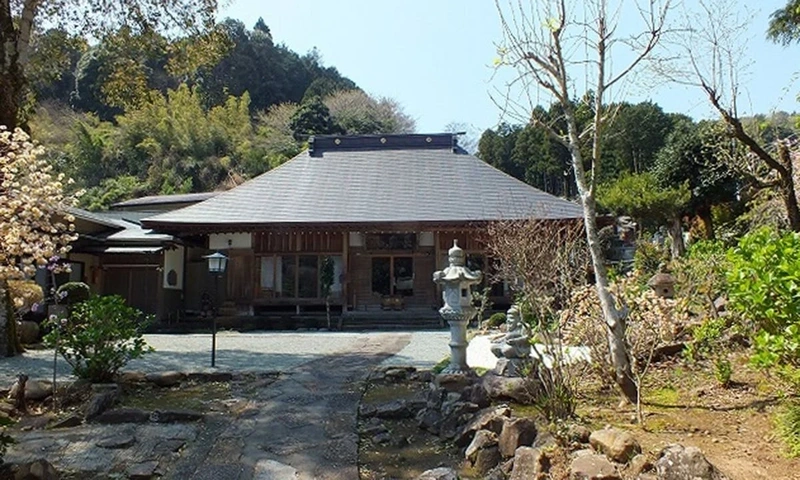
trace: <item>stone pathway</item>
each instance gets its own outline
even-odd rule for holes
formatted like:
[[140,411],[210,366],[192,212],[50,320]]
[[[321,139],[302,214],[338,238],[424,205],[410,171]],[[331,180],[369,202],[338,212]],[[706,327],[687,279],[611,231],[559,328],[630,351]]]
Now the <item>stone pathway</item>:
[[357,457],[357,408],[366,378],[373,368],[408,345],[412,334],[381,333],[363,337],[347,352],[311,361],[302,365],[272,384],[258,390],[252,398],[253,407],[229,424],[207,420],[207,428],[169,471],[166,479],[227,480],[350,480],[358,478]]
[[[19,443],[11,448],[6,457],[9,462],[17,463],[46,457],[58,468],[98,475],[119,474],[126,479],[137,467],[163,475],[165,479],[230,480],[349,480],[358,478],[357,456],[358,452],[357,412],[365,381],[372,370],[381,365],[399,364],[430,368],[447,354],[447,332],[372,332],[352,334],[333,333],[229,335],[220,340],[223,371],[280,371],[280,375],[254,375],[252,380],[234,387],[233,412],[207,411],[203,422],[179,425],[149,424],[98,425],[88,424],[61,430],[37,430],[15,433]],[[196,371],[207,361],[206,336],[149,336],[148,341],[157,344],[159,355],[153,354],[145,371],[181,370]],[[0,361],[0,380],[9,381],[17,371],[46,372],[48,358],[52,358],[52,351],[30,352],[9,362]],[[97,441],[122,434],[136,439],[131,448],[101,447]]]

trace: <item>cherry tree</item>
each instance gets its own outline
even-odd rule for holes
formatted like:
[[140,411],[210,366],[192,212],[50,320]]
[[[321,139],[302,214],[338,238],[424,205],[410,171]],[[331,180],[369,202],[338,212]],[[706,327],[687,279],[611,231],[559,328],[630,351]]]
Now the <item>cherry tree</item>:
[[44,267],[56,257],[65,256],[69,251],[71,242],[77,238],[69,209],[75,206],[80,193],[67,193],[64,188],[73,182],[62,174],[55,174],[52,167],[42,158],[43,148],[32,143],[28,135],[19,128],[12,132],[0,125],[0,356],[10,356],[17,353],[16,326],[11,310],[8,288],[8,280],[33,277],[39,267]]

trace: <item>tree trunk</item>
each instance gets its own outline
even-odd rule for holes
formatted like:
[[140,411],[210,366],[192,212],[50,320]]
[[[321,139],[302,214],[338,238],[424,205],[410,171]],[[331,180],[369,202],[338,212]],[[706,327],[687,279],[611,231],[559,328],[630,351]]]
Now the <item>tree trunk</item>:
[[8,357],[16,355],[21,351],[18,338],[16,324],[16,320],[13,313],[7,281],[3,279],[0,282],[0,357]]
[[[605,323],[609,350],[609,357],[614,370],[615,380],[626,400],[635,405],[638,397],[638,387],[634,380],[628,346],[626,340],[626,323],[627,309],[620,310],[616,307],[615,300],[609,289],[608,276],[597,227],[596,216],[596,205],[594,185],[594,176],[598,169],[597,163],[600,157],[600,144],[598,140],[602,123],[600,119],[602,105],[596,105],[595,128],[594,133],[592,183],[588,184],[580,147],[581,143],[574,112],[568,104],[563,105],[568,129],[568,141],[566,145],[570,153],[577,187],[582,206],[586,236],[595,276],[595,284]],[[602,98],[602,90],[597,93]]]
[[17,42],[18,32],[15,26],[8,0],[0,0],[0,124],[5,126],[12,130],[18,126],[18,117],[23,84],[22,71],[18,61]]
[[615,380],[626,400],[635,405],[638,398],[638,389],[633,377],[629,352],[626,342],[626,311],[621,311],[616,307],[615,300],[608,287],[608,275],[597,230],[596,217],[596,207],[593,195],[586,196],[582,195],[581,199],[583,204],[585,228],[595,276],[596,288],[605,320],[610,361],[613,367]]
[[698,209],[697,214],[703,225],[705,232],[705,239],[710,240],[715,240],[715,235],[711,210],[710,206],[703,206]]
[[787,212],[787,216],[791,230],[796,232],[800,231],[800,209],[798,206],[798,202],[795,189],[793,173],[794,168],[788,146],[783,143],[779,143],[778,148],[778,157],[786,172],[781,172],[780,185],[780,191]]
[[685,254],[685,245],[683,235],[682,223],[680,217],[676,217],[672,219],[669,230],[669,234],[671,241],[671,255],[673,259],[681,257]]

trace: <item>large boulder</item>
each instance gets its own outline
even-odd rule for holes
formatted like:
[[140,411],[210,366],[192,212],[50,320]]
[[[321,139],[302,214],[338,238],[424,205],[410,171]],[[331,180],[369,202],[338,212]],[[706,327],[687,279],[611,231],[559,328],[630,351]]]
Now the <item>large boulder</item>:
[[603,453],[610,459],[619,463],[626,463],[636,455],[641,453],[641,447],[632,434],[624,430],[613,428],[607,428],[590,433],[589,441],[590,445],[597,451]]
[[[51,395],[53,390],[51,382],[32,380],[27,380],[25,387],[25,400],[41,401]],[[16,398],[16,395],[19,388],[19,383],[15,383],[12,387],[9,393],[9,398]]]
[[169,387],[177,385],[185,378],[185,374],[183,372],[173,371],[168,371],[164,372],[160,372],[147,374],[145,378],[147,381],[161,387]]
[[526,480],[536,478],[539,474],[547,472],[551,466],[548,458],[541,449],[524,446],[520,446],[515,453],[513,461],[513,467],[508,480]]
[[588,454],[576,457],[570,464],[570,480],[621,480],[621,477],[617,471],[616,467],[603,456],[596,454]]
[[482,385],[487,392],[490,398],[498,400],[510,400],[522,404],[529,404],[531,401],[531,386],[528,378],[520,377],[510,377],[498,375],[493,372],[487,372],[482,378]]
[[119,393],[118,389],[110,389],[100,393],[96,393],[90,400],[86,406],[84,416],[87,421],[90,421],[109,409],[116,403],[119,397]]
[[474,463],[478,453],[482,449],[496,446],[498,442],[497,438],[497,434],[488,430],[479,430],[475,435],[472,441],[465,451],[465,458],[472,463]]
[[497,407],[490,407],[482,410],[477,413],[468,424],[464,426],[460,433],[455,439],[456,445],[463,447],[467,446],[472,440],[476,432],[480,430],[488,430],[497,434],[501,433],[506,418],[510,417],[511,411],[508,406],[502,405]]
[[477,453],[474,461],[472,465],[475,470],[482,475],[486,475],[500,463],[502,459],[500,452],[497,445],[486,448],[480,449]]
[[450,392],[461,394],[466,389],[476,382],[478,378],[474,373],[464,374],[443,373],[436,376],[433,383],[436,388],[440,388]]
[[468,402],[476,404],[481,408],[486,408],[492,403],[488,393],[483,385],[478,382],[465,390],[462,395],[462,399]]
[[117,409],[107,410],[94,419],[95,422],[102,424],[145,423],[149,421],[151,413],[147,411],[135,408],[115,408]]
[[417,405],[410,405],[408,401],[404,400],[396,400],[381,404],[375,407],[374,416],[381,419],[398,419],[413,418],[417,411]]
[[727,477],[723,474],[707,460],[701,451],[695,447],[685,447],[677,444],[668,446],[662,450],[654,466],[657,476],[661,480],[727,480]]
[[504,458],[514,457],[519,446],[531,446],[536,438],[537,432],[536,426],[534,420],[529,418],[511,418],[505,420],[498,442],[500,451]]
[[455,470],[450,468],[440,467],[434,469],[428,470],[424,472],[415,479],[417,480],[459,480],[459,477]]

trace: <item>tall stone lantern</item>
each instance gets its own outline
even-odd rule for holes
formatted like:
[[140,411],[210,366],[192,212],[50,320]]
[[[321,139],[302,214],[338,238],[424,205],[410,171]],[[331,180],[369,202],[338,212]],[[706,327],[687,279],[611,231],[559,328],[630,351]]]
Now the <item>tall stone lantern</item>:
[[443,270],[433,273],[433,281],[442,287],[444,305],[439,311],[442,318],[447,321],[450,327],[451,338],[449,344],[451,352],[450,363],[443,373],[471,373],[466,361],[466,351],[467,347],[466,332],[467,323],[478,313],[471,303],[470,286],[480,283],[483,274],[479,271],[472,271],[466,268],[466,259],[464,251],[458,247],[457,240],[454,240],[454,245],[448,252],[449,266]]

